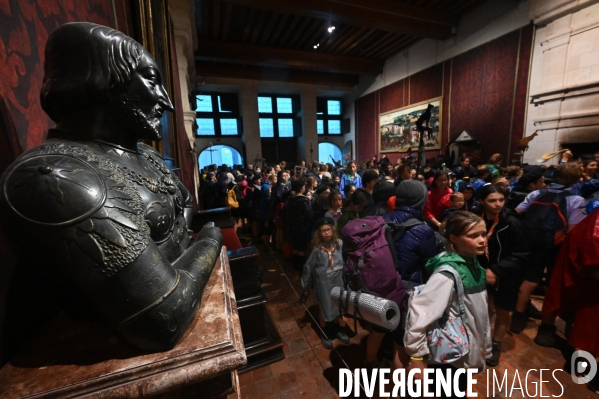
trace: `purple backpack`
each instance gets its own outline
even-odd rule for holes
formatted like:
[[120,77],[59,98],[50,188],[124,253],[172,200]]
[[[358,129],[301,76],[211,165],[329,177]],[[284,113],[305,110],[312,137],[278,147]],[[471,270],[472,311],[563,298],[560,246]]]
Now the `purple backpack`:
[[348,255],[344,268],[344,276],[346,284],[353,290],[367,292],[379,297],[394,301],[398,306],[402,306],[406,293],[399,275],[395,268],[394,260],[386,236],[387,227],[386,220],[380,216],[370,216],[362,218],[354,219],[345,225],[342,230],[342,235],[344,243],[344,252]]

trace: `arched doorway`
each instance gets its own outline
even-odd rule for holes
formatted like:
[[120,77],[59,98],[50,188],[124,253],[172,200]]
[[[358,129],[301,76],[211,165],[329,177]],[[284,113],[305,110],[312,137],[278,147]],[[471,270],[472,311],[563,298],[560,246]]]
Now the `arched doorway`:
[[330,163],[332,162],[331,158],[333,158],[335,162],[342,162],[342,156],[341,149],[336,145],[331,143],[325,142],[321,142],[323,143],[319,143],[318,149],[319,153],[319,162]]
[[215,145],[206,148],[199,154],[199,168],[202,169],[202,168],[213,164],[219,165],[225,164],[231,167],[234,165],[238,165],[243,163],[242,156],[235,148],[225,145]]

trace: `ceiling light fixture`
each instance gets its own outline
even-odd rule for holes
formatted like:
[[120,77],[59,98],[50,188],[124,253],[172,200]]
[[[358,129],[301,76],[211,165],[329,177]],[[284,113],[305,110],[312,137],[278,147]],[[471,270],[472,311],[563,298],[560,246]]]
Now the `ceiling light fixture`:
[[329,33],[332,33],[335,28],[336,27],[332,26],[327,29]]
[[315,49],[319,47],[319,43],[315,45],[312,47]]

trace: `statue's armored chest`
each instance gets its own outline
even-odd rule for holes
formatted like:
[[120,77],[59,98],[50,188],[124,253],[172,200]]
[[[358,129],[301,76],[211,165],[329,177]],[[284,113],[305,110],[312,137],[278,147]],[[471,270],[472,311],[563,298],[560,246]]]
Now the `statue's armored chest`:
[[[190,239],[183,211],[185,200],[177,179],[168,168],[158,153],[149,146],[141,145],[139,153],[128,153],[77,143],[51,142],[24,154],[5,183],[11,185],[9,202],[14,212],[37,224],[60,227],[80,223],[90,217],[94,220],[92,224],[99,228],[106,214],[115,226],[133,229],[140,236],[127,245],[137,246],[136,241],[151,239],[157,244],[165,256],[171,261],[179,256],[186,247]],[[138,246],[140,251],[146,244]]]
[[140,144],[139,149],[139,162],[130,162],[129,167],[125,166],[127,177],[137,185],[144,204],[144,214],[145,220],[150,230],[150,234],[153,241],[169,253],[174,250],[173,246],[178,246],[187,240],[188,234],[183,210],[185,201],[182,193],[179,188],[178,181],[168,168],[164,161],[151,147]]

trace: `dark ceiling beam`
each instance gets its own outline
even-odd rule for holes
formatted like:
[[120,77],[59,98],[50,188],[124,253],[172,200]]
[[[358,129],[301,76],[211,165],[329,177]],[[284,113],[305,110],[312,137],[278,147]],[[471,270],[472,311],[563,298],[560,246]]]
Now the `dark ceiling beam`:
[[367,43],[364,49],[359,55],[368,58],[374,58],[369,55],[373,50],[383,46],[387,43],[397,39],[398,35],[394,33],[386,33],[374,39],[372,43]]
[[222,37],[221,41],[227,41],[228,37],[229,30],[232,14],[232,9],[233,5],[229,3],[227,3],[225,9],[225,15],[223,25]]
[[[384,36],[385,32],[378,31],[374,30],[371,30],[358,38],[349,45],[341,54],[349,56],[356,55],[363,56],[363,53],[360,51],[361,47],[368,43],[369,41],[374,40],[378,37]],[[352,52],[358,54],[351,54]]]
[[348,25],[344,24],[340,24],[336,26],[335,35],[329,35],[327,39],[321,46],[322,51],[330,52],[328,51],[334,46],[335,42],[340,40],[339,38],[347,35],[351,31],[352,27]]
[[362,27],[358,28],[352,28],[355,30],[350,34],[345,36],[345,39],[341,38],[335,43],[334,42],[329,51],[333,53],[340,53],[344,51],[346,47],[351,45],[358,38],[368,33],[371,33],[375,30]]
[[316,51],[303,51],[239,44],[224,43],[199,39],[198,44],[198,49],[195,54],[195,59],[199,60],[277,67],[297,68],[342,73],[365,74],[378,74],[382,72],[384,61],[353,57],[326,54]]
[[213,12],[212,25],[213,23],[212,29],[212,37],[215,41],[219,39],[220,15],[220,3],[216,1],[213,5]]
[[[252,44],[256,45],[254,44],[262,43],[262,38],[268,38],[274,28],[276,23],[279,19],[279,14],[275,12],[268,18],[268,22],[265,27],[256,38],[252,38]],[[266,11],[264,14],[266,15]]]
[[[280,20],[278,23],[274,32],[271,36],[266,38],[267,42],[264,44],[270,46],[274,46],[281,36],[283,28],[288,26],[287,22],[291,16],[287,14],[280,14]],[[299,19],[293,19],[292,23],[287,27],[290,29],[294,29]]]
[[218,77],[287,82],[298,83],[306,83],[326,85],[349,86],[356,86],[359,82],[359,75],[300,70],[295,69],[266,67],[247,65],[239,65],[224,63],[201,61],[196,61],[196,72],[199,77]]
[[367,2],[362,0],[310,0],[292,1],[270,0],[222,0],[248,7],[257,8],[303,16],[320,18],[334,22],[339,22],[391,32],[421,37],[440,39],[446,39],[452,35],[452,30],[457,22],[452,16],[434,11],[429,9],[416,7],[393,0],[371,0]]

